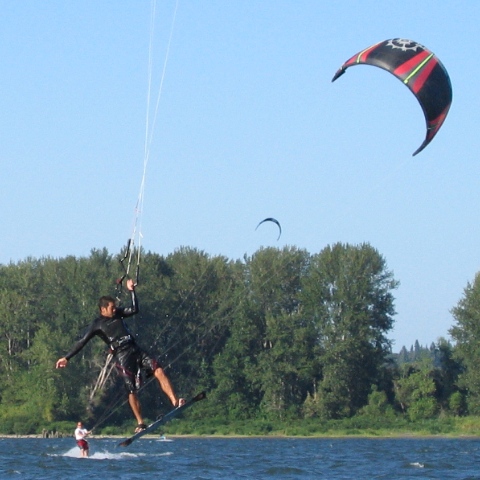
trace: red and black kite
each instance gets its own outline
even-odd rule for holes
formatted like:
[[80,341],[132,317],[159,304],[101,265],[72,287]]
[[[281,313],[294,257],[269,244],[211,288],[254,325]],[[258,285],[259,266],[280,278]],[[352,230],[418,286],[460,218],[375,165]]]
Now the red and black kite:
[[414,93],[422,108],[425,116],[427,131],[425,139],[421,145],[412,155],[416,155],[430,143],[441,127],[449,111],[452,101],[452,86],[447,72],[440,60],[430,51],[419,43],[405,39],[395,38],[378,43],[363,50],[345,62],[333,77],[332,82],[342,75],[348,67],[361,64],[372,65],[387,70],[403,82]]

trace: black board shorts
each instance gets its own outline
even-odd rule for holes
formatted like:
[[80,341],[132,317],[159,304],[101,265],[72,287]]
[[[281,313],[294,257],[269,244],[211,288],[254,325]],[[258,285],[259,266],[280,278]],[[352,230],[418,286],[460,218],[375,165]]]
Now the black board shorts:
[[118,374],[122,377],[126,389],[128,393],[133,393],[141,387],[142,371],[145,373],[146,378],[151,377],[156,369],[160,367],[160,365],[157,360],[151,357],[135,344],[127,344],[124,348],[120,348],[115,351],[115,364]]

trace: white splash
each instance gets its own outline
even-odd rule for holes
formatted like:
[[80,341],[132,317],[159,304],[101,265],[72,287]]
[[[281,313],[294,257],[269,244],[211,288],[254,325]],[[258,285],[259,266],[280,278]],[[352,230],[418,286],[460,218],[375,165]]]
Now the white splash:
[[85,459],[80,456],[80,451],[78,447],[74,447],[64,453],[57,455],[51,455],[54,456],[61,456],[75,458],[81,458],[85,460],[92,459],[98,460],[99,459],[111,459],[134,458],[144,456],[144,454],[136,454],[127,452],[115,453],[110,452],[106,451],[99,452],[95,452]]

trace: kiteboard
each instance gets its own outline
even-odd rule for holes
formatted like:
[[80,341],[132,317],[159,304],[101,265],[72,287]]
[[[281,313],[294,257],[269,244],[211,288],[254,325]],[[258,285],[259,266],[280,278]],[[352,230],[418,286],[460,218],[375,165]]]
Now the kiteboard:
[[180,414],[185,410],[197,402],[206,398],[206,392],[201,392],[181,406],[175,408],[164,415],[149,425],[143,430],[122,441],[118,446],[126,447],[130,445],[133,441],[138,439],[147,434],[152,432],[160,426],[167,423]]

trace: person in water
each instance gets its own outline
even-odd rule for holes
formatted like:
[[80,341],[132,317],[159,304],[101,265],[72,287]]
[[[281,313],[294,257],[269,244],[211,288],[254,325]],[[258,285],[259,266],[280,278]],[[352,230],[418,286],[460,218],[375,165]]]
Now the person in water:
[[92,432],[84,428],[82,422],[78,422],[74,433],[75,439],[77,444],[80,449],[81,454],[80,455],[85,458],[88,457],[89,451],[89,445],[85,437]]
[[128,395],[129,404],[137,421],[136,433],[146,428],[141,411],[141,406],[136,392],[140,386],[141,370],[145,372],[147,377],[154,376],[158,381],[161,389],[168,397],[174,407],[182,406],[186,401],[182,398],[178,398],[169,379],[156,359],[152,358],[138,346],[127,328],[124,319],[135,315],[139,310],[134,281],[128,278],[126,284],[131,296],[131,306],[123,308],[116,307],[115,299],[107,295],[100,298],[98,303],[100,315],[92,322],[85,334],[72,348],[65,356],[57,360],[55,368],[63,368],[67,366],[69,360],[75,355],[95,336],[99,336],[109,347],[114,358],[117,371],[123,379]]

